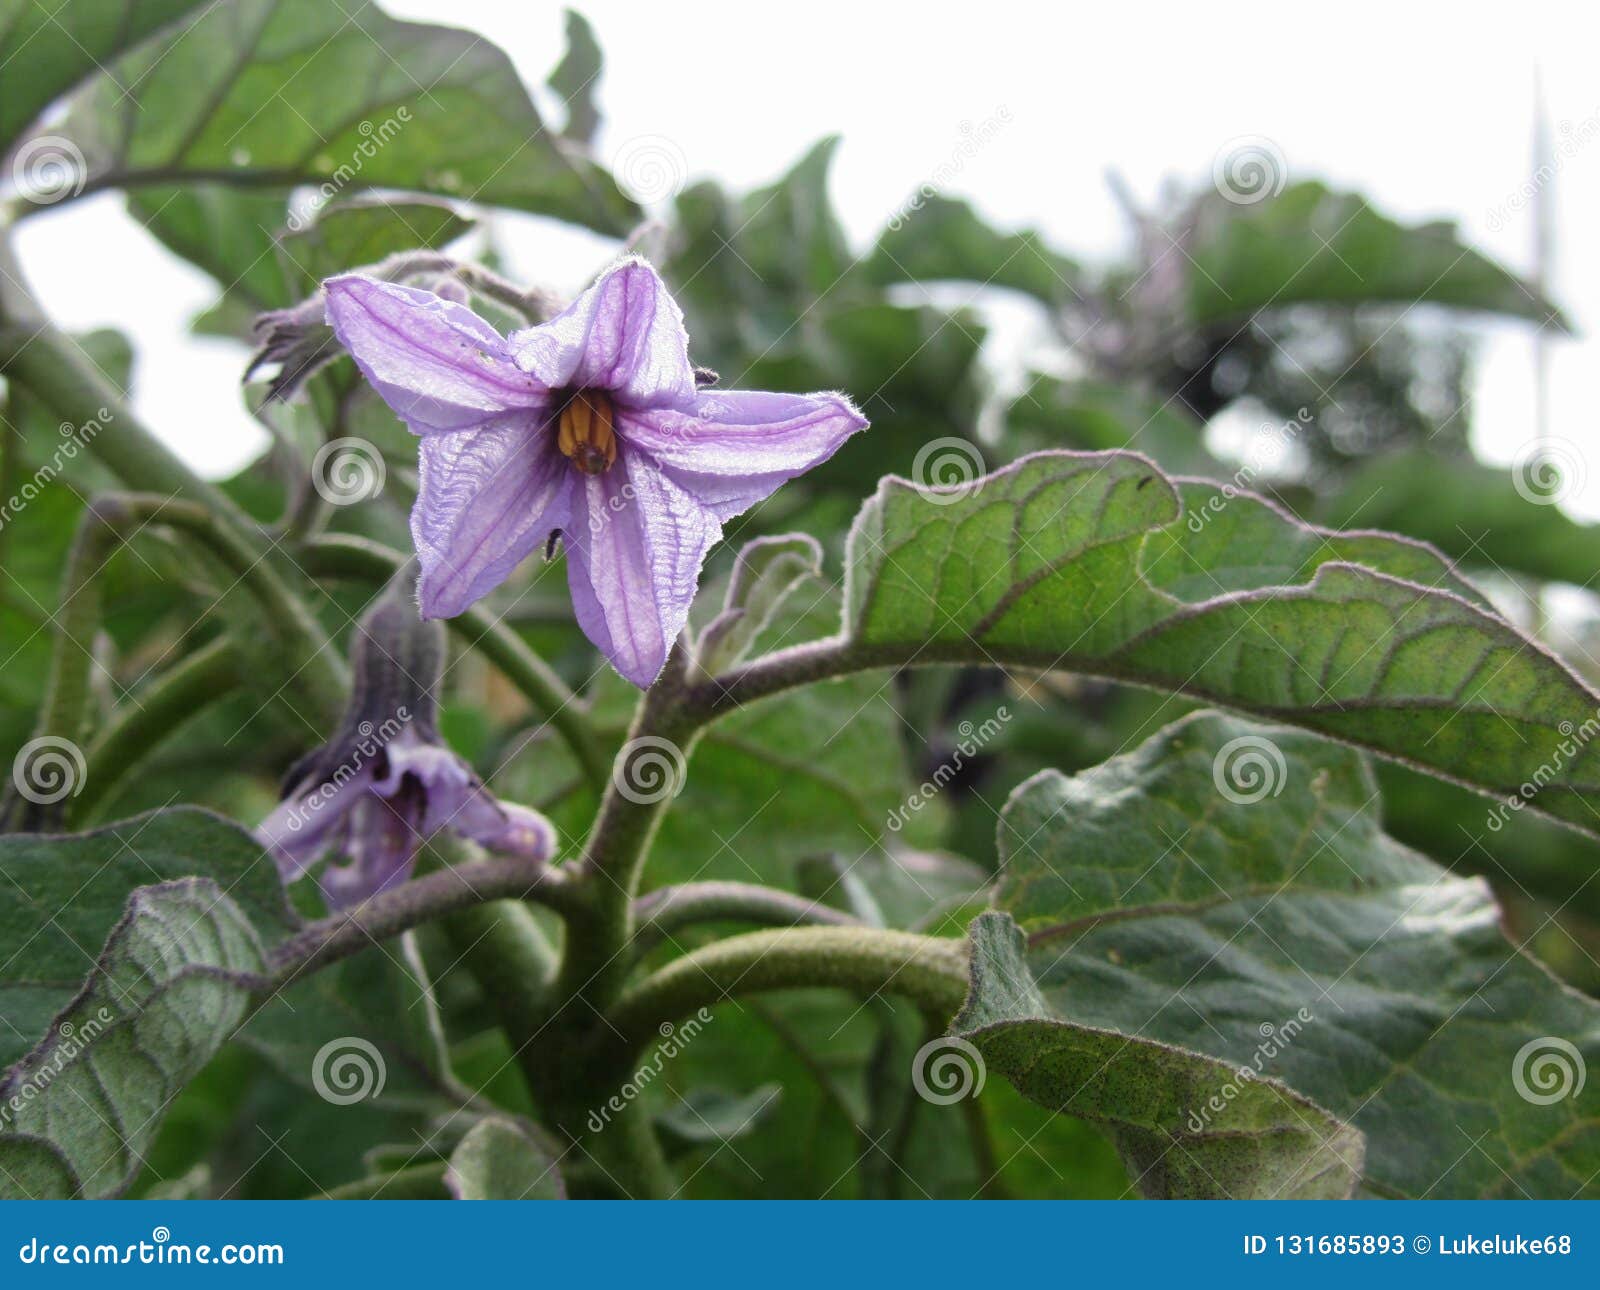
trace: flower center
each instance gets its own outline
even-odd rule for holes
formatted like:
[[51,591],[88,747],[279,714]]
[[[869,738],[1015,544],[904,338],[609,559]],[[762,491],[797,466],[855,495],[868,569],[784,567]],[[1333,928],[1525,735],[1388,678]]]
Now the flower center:
[[601,390],[583,389],[575,392],[564,402],[558,416],[557,434],[560,451],[571,461],[576,469],[587,475],[601,475],[614,464],[617,455],[613,405],[608,395]]

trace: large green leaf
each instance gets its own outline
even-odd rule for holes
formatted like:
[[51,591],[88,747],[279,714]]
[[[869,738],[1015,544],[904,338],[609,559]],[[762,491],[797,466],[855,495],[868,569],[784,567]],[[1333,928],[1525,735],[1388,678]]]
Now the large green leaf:
[[7,72],[0,80],[0,151],[51,102],[125,49],[166,25],[203,7],[203,0],[65,0],[49,5],[36,0],[4,0],[0,5],[0,64]]
[[6,1024],[0,1026],[0,1064],[12,1064],[32,1047],[77,994],[135,888],[193,877],[212,879],[269,943],[288,930],[291,918],[274,865],[250,836],[234,825],[205,811],[180,808],[143,815],[87,834],[56,836],[26,834],[0,837],[0,994]]
[[[134,890],[82,990],[55,1020],[44,1040],[0,1079],[0,1100],[9,1114],[0,1138],[0,1198],[40,1198],[113,1195],[133,1180],[169,1101],[209,1061],[248,1011],[252,992],[264,983],[266,949],[238,905],[213,879],[193,877]],[[36,947],[26,944],[10,952],[33,963]]]
[[1600,699],[1559,661],[1506,623],[1430,547],[1383,534],[1326,532],[1305,526],[1261,499],[1221,485],[1169,478],[1137,454],[1042,453],[962,487],[932,489],[889,478],[862,510],[850,535],[844,648],[858,664],[965,662],[1061,668],[1165,689],[1296,722],[1490,793],[1508,795],[1528,783],[1531,806],[1593,832],[1600,821],[1600,751],[1572,736],[1600,705]]
[[1565,328],[1558,311],[1531,286],[1463,242],[1449,223],[1403,225],[1377,212],[1359,195],[1332,191],[1319,182],[1303,182],[1257,205],[1235,205],[1217,196],[1199,207],[1195,228],[1184,246],[1188,317],[1196,324],[1228,322],[1264,309],[1299,304],[1425,303],[1502,314]]
[[[1270,1078],[1239,1079],[1235,1070],[1222,1061],[1118,1031],[1069,1020],[1035,981],[1022,932],[1006,913],[983,914],[972,924],[972,986],[966,1005],[952,1024],[957,1039],[973,1046],[977,1054],[950,1051],[944,1060],[982,1063],[962,1068],[969,1082],[987,1065],[1001,1071],[1030,1101],[1105,1126],[1142,1194],[1160,1198],[1341,1198],[1352,1194],[1362,1160],[1362,1136],[1318,1106]],[[1231,1087],[1226,1119],[1201,1118],[1195,1110]]]
[[325,198],[374,186],[419,190],[553,215],[611,233],[626,231],[638,213],[603,171],[545,127],[508,58],[491,43],[463,30],[394,21],[368,2],[330,6],[311,0],[223,0],[172,34],[118,57],[74,99],[68,117],[51,129],[72,141],[88,159],[90,187],[156,185],[209,180],[254,187],[319,186]]
[[[1564,987],[1505,939],[1495,905],[1483,880],[1452,875],[1382,833],[1376,786],[1360,755],[1300,732],[1202,712],[1169,727],[1136,750],[1071,778],[1046,771],[1019,787],[1003,813],[1000,837],[1003,868],[997,903],[1026,935],[1026,979],[1056,1014],[1078,1025],[1205,1055],[1233,1069],[1273,1078],[1353,1124],[1367,1137],[1364,1187],[1385,1196],[1565,1196],[1600,1193],[1600,1113],[1582,1074],[1600,1058],[1600,1005]],[[1191,1106],[1210,1130],[1235,1128],[1243,1098],[1214,1087],[1196,1090]]]

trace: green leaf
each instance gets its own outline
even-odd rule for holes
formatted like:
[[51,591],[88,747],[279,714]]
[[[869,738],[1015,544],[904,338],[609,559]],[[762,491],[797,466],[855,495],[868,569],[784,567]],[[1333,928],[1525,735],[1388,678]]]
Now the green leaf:
[[1399,537],[1314,530],[1256,497],[1220,485],[1167,478],[1139,455],[1044,453],[962,486],[932,489],[889,478],[863,509],[850,533],[843,649],[857,665],[952,662],[1061,668],[1181,693],[1300,724],[1493,794],[1509,795],[1525,783],[1541,786],[1529,805],[1593,832],[1600,817],[1600,750],[1568,737],[1600,707],[1598,697],[1565,666],[1493,613],[1432,549]]
[[822,550],[815,538],[802,533],[752,540],[740,549],[724,598],[722,612],[700,635],[697,646],[697,662],[712,675],[742,660],[790,592],[807,576],[821,576]]
[[0,81],[0,152],[55,99],[118,54],[166,25],[201,8],[204,0],[66,0],[49,6],[36,0],[5,0],[0,5],[0,65],[7,69]]
[[16,1062],[51,1026],[52,1020],[73,1001],[136,888],[194,877],[212,879],[268,944],[289,930],[291,917],[273,863],[247,833],[217,816],[189,807],[151,813],[84,834],[59,836],[18,834],[0,838],[0,997],[7,1024],[0,1027],[0,1064]]
[[[265,984],[266,956],[261,939],[236,902],[212,879],[192,877],[134,890],[79,996],[57,1017],[42,1043],[0,1078],[0,1102],[8,1116],[0,1138],[0,1196],[7,1199],[113,1195],[133,1180],[169,1100],[207,1063],[247,1013],[252,992]],[[39,946],[10,946],[12,961],[24,953],[33,964]]]
[[548,77],[549,87],[560,96],[566,107],[567,117],[564,135],[586,145],[593,141],[601,118],[595,101],[597,85],[603,69],[603,55],[592,28],[582,14],[570,9],[565,12],[567,49],[561,61]]
[[1003,234],[984,223],[967,201],[936,195],[920,199],[905,215],[889,225],[863,266],[865,274],[879,284],[955,280],[1010,288],[1032,296],[1052,307],[1078,296],[1082,270],[1076,262],[1050,248],[1037,230]]
[[1517,317],[1567,330],[1558,312],[1534,288],[1461,241],[1454,227],[1444,222],[1405,226],[1377,212],[1359,195],[1332,191],[1319,182],[1293,184],[1276,197],[1252,206],[1231,204],[1218,197],[1200,207],[1195,227],[1184,245],[1188,317],[1196,324],[1224,323],[1264,309],[1300,304],[1427,303]]
[[[1007,914],[983,914],[972,924],[972,986],[966,1005],[951,1025],[957,1038],[975,1047],[982,1063],[1002,1073],[1029,1099],[1045,1107],[1106,1126],[1142,1195],[1164,1198],[1341,1198],[1353,1192],[1362,1160],[1362,1135],[1271,1078],[1239,1080],[1230,1066],[1200,1054],[1067,1019],[1042,992],[1029,965],[1023,934]],[[1226,1119],[1212,1124],[1195,1111],[1227,1086],[1239,1089],[1228,1102]],[[972,1060],[958,1049],[944,1054],[947,1061]],[[983,1065],[968,1065],[963,1076],[973,1078]]]
[[368,2],[332,7],[309,0],[223,0],[174,33],[117,58],[73,100],[69,116],[52,130],[72,141],[89,159],[91,188],[210,181],[250,187],[317,184],[324,199],[372,186],[417,190],[547,214],[615,234],[629,229],[639,213],[603,171],[544,127],[509,59],[496,46],[463,30],[394,21]]
[[546,1200],[566,1198],[564,1185],[552,1154],[516,1123],[503,1117],[485,1117],[469,1130],[451,1155],[445,1183],[459,1200]]
[[[1449,1197],[1600,1194],[1600,1120],[1581,1073],[1600,1060],[1600,1005],[1564,987],[1504,938],[1497,909],[1482,879],[1454,876],[1381,833],[1376,784],[1360,755],[1299,732],[1202,712],[1168,727],[1134,751],[1070,778],[1047,770],[1019,787],[1002,814],[1000,909],[1017,923],[1010,979],[1027,1001],[1083,1027],[1205,1055],[1252,1078],[1224,1080],[1235,1088],[1258,1088],[1266,1075],[1346,1120],[1366,1136],[1365,1189],[1383,1195]],[[1235,1127],[1244,1098],[1213,1083],[1191,1089],[1189,1104],[1209,1130]]]

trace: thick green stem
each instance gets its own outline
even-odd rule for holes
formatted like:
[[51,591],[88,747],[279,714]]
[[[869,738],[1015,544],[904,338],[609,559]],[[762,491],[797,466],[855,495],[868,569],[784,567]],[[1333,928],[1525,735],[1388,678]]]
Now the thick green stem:
[[187,656],[139,692],[135,699],[121,707],[97,736],[86,753],[86,772],[79,796],[70,800],[70,817],[75,825],[92,821],[103,804],[112,801],[133,770],[166,737],[237,686],[241,679],[241,652],[229,637],[218,637]]
[[[611,770],[587,721],[580,701],[545,662],[522,639],[481,609],[473,608],[450,620],[448,625],[468,644],[501,670],[567,743],[588,781],[597,788],[606,783]],[[348,577],[379,583],[386,582],[407,558],[378,544],[358,538],[334,535],[318,538],[297,549],[298,563],[312,576]]]
[[930,1014],[947,1020],[962,1007],[968,987],[968,948],[964,941],[869,928],[810,927],[754,932],[716,942],[678,958],[626,992],[607,1016],[608,1028],[629,1051],[634,1053],[658,1033],[660,1026],[727,999],[754,993],[797,988],[837,987],[865,995],[892,993],[911,1000]]
[[679,929],[704,922],[745,922],[783,927],[809,925],[858,926],[859,920],[835,908],[773,888],[739,882],[702,882],[663,887],[634,902],[635,929],[631,950],[637,959]]

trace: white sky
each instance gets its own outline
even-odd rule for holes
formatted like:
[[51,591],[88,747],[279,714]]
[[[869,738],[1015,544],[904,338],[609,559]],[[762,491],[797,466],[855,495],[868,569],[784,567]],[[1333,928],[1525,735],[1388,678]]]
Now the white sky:
[[[1505,205],[1529,174],[1535,65],[1541,68],[1554,136],[1589,125],[1596,137],[1564,159],[1553,189],[1558,231],[1552,291],[1585,333],[1600,327],[1600,245],[1590,233],[1600,201],[1600,80],[1592,72],[1598,24],[1593,5],[1443,6],[1349,3],[1312,11],[1286,4],[1072,6],[1002,0],[894,5],[816,0],[802,6],[734,2],[651,5],[595,0],[584,6],[606,53],[599,155],[608,162],[641,136],[661,136],[683,158],[689,179],[712,176],[739,190],[770,181],[823,133],[844,134],[833,177],[835,205],[859,248],[933,171],[950,162],[970,128],[1007,111],[1010,119],[946,186],[1002,226],[1038,225],[1066,252],[1092,260],[1121,250],[1126,229],[1103,180],[1112,166],[1150,203],[1167,177],[1205,184],[1218,148],[1240,135],[1267,136],[1286,158],[1291,179],[1316,176],[1367,192],[1383,210],[1407,219],[1454,217],[1470,241],[1522,271],[1531,269],[1532,218]],[[40,214],[22,227],[19,253],[48,308],[70,328],[117,325],[136,339],[136,404],[181,454],[209,475],[236,470],[263,442],[239,403],[239,348],[188,336],[187,321],[215,296],[207,278],[169,258],[108,195]],[[1486,457],[1506,462],[1534,435],[1531,331],[1486,326],[1475,424]],[[476,28],[508,50],[530,83],[540,82],[562,52],[560,6],[484,0],[388,0],[394,14]],[[1594,457],[1600,342],[1585,337],[1553,347],[1551,431]],[[609,251],[599,240],[557,235],[516,218],[504,230],[516,265],[567,288],[578,288]],[[1572,510],[1600,517],[1600,459]]]

